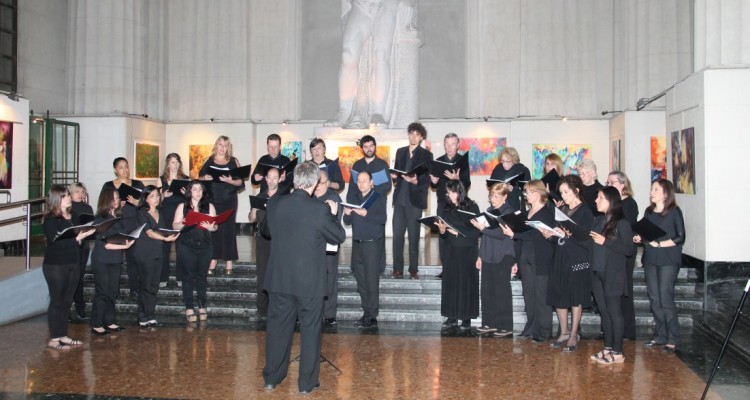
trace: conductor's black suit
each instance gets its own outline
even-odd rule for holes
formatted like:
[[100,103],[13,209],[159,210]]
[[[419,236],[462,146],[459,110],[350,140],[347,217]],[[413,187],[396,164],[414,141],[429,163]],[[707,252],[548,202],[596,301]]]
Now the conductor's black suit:
[[266,225],[260,228],[272,238],[270,256],[263,286],[269,294],[269,309],[266,336],[266,362],[263,375],[266,384],[277,385],[286,377],[296,319],[300,321],[301,349],[298,385],[300,391],[309,391],[319,384],[321,330],[323,317],[323,303],[326,292],[326,243],[339,244],[345,240],[345,230],[331,212],[329,206],[314,199],[304,190],[298,189],[289,195],[273,197],[268,203]]

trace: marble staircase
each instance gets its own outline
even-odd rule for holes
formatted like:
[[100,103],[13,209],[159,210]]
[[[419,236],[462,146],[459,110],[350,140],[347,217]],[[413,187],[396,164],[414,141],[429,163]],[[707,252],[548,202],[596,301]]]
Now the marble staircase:
[[[440,266],[420,266],[420,280],[390,279],[390,266],[386,271],[387,278],[382,278],[380,284],[380,314],[378,318],[381,327],[415,330],[437,330],[443,319],[440,314],[441,281],[434,277],[440,272]],[[212,325],[255,326],[247,319],[255,314],[255,287],[257,283],[254,265],[246,262],[235,263],[233,276],[223,275],[223,265],[219,265],[217,274],[209,277],[208,301],[209,319]],[[360,299],[356,291],[356,283],[348,265],[340,265],[339,273],[338,319],[342,327],[352,326],[353,321],[361,317]],[[675,291],[681,327],[693,326],[693,319],[701,313],[702,299],[695,291],[695,276],[686,269],[681,269]],[[161,323],[176,323],[185,322],[181,288],[176,287],[175,277],[171,275],[168,287],[160,289],[158,297],[157,318]],[[643,272],[642,268],[637,268],[635,274],[635,297],[637,324],[645,329],[654,323],[650,314]],[[120,295],[116,305],[119,320],[133,322],[137,321],[137,305],[130,299],[125,268],[122,270]],[[521,282],[515,279],[512,283],[513,294],[514,322],[519,330],[525,322]],[[584,312],[582,326],[598,333],[599,315]],[[94,297],[93,276],[88,272],[85,277],[85,296],[89,301]],[[472,323],[477,326],[482,319],[476,319]]]

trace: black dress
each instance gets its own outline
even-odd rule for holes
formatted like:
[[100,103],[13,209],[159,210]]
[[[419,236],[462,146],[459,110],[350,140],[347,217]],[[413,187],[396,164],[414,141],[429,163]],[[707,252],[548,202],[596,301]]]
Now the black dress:
[[[454,209],[446,211],[442,216],[447,222],[459,230],[467,236],[455,236],[447,231],[442,236],[445,240],[445,247],[441,299],[441,315],[451,319],[469,320],[479,316],[479,272],[476,268],[476,262],[478,254],[478,241],[480,233],[469,221],[468,216]],[[467,211],[479,215],[479,209],[475,202],[466,199],[471,203]]]
[[[183,204],[186,196],[179,192],[167,197],[163,197],[162,204],[161,213],[164,219],[164,227],[171,230],[176,209],[179,204]],[[168,282],[170,266],[170,256],[172,247],[175,242],[164,242],[162,245],[163,256],[162,254],[162,269],[161,271],[160,282]],[[168,191],[170,182],[163,176],[160,177],[161,185],[161,193]],[[182,282],[182,271],[176,268],[176,275],[177,281]],[[177,179],[188,179],[188,177],[183,175]]]
[[[555,260],[550,275],[547,298],[547,303],[556,308],[568,308],[581,305],[585,308],[591,306],[591,283],[590,250],[591,238],[582,241],[576,240],[573,236],[565,239],[559,240],[555,253]],[[576,224],[590,231],[594,220],[593,215],[589,207],[583,203],[570,211],[566,205],[562,209]]]
[[[512,164],[511,169],[505,170],[502,164],[498,164],[492,171],[490,178],[496,180],[504,180],[520,174],[520,180],[527,181],[531,180],[531,175],[529,169],[521,163]],[[506,201],[511,208],[518,210],[522,209],[521,205],[524,204],[522,190],[518,185],[514,185],[513,190]]]
[[[238,259],[238,254],[235,229],[236,223],[236,211],[238,205],[237,192],[245,186],[244,181],[241,186],[236,186],[222,182],[213,182],[209,184],[211,196],[210,199],[215,208],[217,215],[230,209],[235,209],[227,221],[219,225],[218,230],[211,235],[212,239],[213,251],[212,259],[219,260],[233,261]],[[234,156],[227,164],[217,164],[211,156],[204,164],[199,173],[201,177],[205,175],[209,167],[213,165],[219,168],[233,168],[241,166],[238,161]]]

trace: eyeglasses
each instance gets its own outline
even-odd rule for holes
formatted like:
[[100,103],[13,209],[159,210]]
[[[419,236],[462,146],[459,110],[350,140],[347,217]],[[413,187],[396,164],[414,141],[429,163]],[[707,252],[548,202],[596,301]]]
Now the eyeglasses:
[[621,183],[622,182],[618,180],[616,181],[609,181],[609,180],[605,183],[607,183],[607,186],[613,186],[613,185]]
[[502,159],[499,161],[503,164],[513,164],[513,161],[511,160],[502,160]]

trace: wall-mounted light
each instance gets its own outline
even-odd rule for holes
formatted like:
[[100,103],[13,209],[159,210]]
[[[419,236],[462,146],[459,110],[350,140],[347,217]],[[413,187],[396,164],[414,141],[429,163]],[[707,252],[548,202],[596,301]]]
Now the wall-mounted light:
[[562,116],[562,118],[561,118],[563,122],[567,121],[568,117],[567,119],[567,116]]
[[488,122],[488,118],[490,118],[486,116],[484,117],[483,118],[484,122]]
[[288,120],[283,120],[282,122],[282,126],[286,127],[288,124]]

